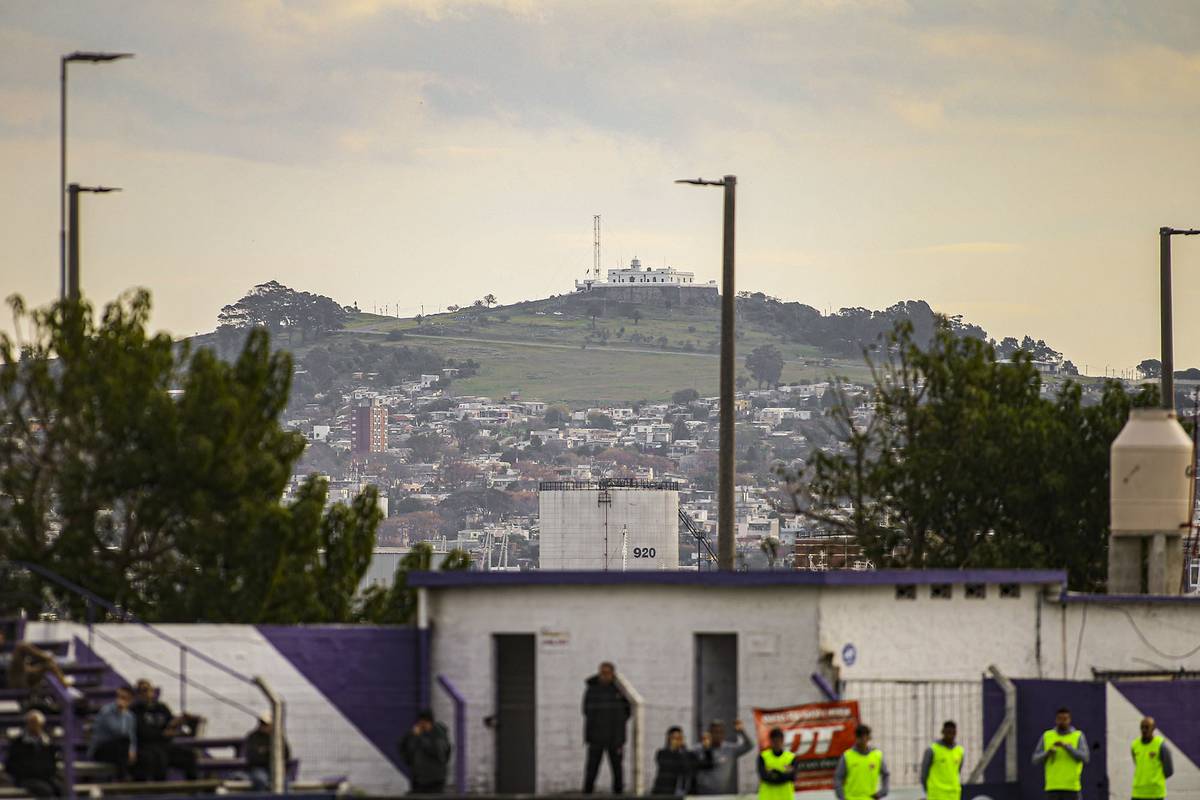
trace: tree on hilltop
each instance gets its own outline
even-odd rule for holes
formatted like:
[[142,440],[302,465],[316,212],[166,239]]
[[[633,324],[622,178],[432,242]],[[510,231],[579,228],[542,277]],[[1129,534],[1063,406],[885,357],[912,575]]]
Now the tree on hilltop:
[[328,297],[308,292],[299,292],[273,280],[254,287],[237,302],[223,307],[218,317],[218,335],[224,330],[235,331],[262,328],[275,335],[286,334],[290,344],[296,331],[300,334],[302,343],[343,328],[349,313],[347,309]]
[[746,358],[746,367],[762,389],[764,383],[770,386],[777,385],[781,377],[784,364],[784,359],[779,350],[772,345],[761,345],[753,350]]

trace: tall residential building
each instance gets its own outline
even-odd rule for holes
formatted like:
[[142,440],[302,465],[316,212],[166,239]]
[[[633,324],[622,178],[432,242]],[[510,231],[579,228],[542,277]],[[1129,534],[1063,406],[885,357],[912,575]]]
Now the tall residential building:
[[388,411],[386,406],[377,400],[362,400],[353,408],[351,415],[351,431],[352,451],[353,455],[364,455],[369,453],[386,451],[388,445],[387,436]]

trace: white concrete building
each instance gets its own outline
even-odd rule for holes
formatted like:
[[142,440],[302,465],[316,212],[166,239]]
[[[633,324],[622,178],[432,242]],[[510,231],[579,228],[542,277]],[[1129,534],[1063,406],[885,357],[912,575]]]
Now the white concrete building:
[[585,291],[598,286],[664,285],[669,286],[699,286],[712,287],[716,285],[716,281],[710,281],[706,284],[696,284],[694,272],[677,270],[669,266],[658,269],[651,267],[643,268],[639,258],[633,258],[628,268],[608,269],[607,280],[602,282],[590,277],[575,283],[577,291]]
[[539,566],[542,570],[676,570],[678,566],[678,487],[675,483],[635,480],[603,480],[599,481],[555,481],[542,483],[539,488],[540,541]]
[[[669,725],[682,725],[694,743],[699,725],[713,718],[751,720],[753,708],[774,708],[825,699],[814,676],[859,701],[862,719],[875,728],[875,741],[888,756],[895,787],[915,785],[921,754],[944,717],[957,718],[969,770],[983,751],[983,674],[992,664],[1012,679],[1090,680],[1109,671],[1145,671],[1151,661],[1165,672],[1200,669],[1200,602],[1195,599],[1064,595],[1065,574],[1054,571],[965,570],[881,571],[868,572],[630,573],[535,572],[505,575],[425,574],[411,580],[419,588],[422,621],[432,629],[431,672],[453,681],[473,710],[466,735],[469,790],[490,792],[502,778],[510,789],[542,793],[577,791],[584,752],[579,704],[585,681],[607,659],[643,697],[644,734],[625,761],[629,776],[640,759],[646,781],[653,778],[653,755]],[[528,724],[529,740],[507,763],[496,760],[496,730],[512,731]],[[1106,750],[1110,766],[1128,760],[1127,742],[1137,731],[1117,729]],[[755,786],[750,757],[738,762],[742,791]],[[520,696],[524,721],[504,718],[509,695]],[[1053,707],[1022,724],[1039,730],[1053,723]],[[485,727],[483,716],[497,713],[498,728]],[[1087,732],[1091,741],[1104,740],[1103,730]],[[450,708],[434,707],[443,718]]]

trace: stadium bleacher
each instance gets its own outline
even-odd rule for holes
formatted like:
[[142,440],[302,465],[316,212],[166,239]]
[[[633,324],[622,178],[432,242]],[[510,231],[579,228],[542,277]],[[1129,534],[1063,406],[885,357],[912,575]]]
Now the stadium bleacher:
[[[53,654],[67,679],[65,687],[51,675],[44,681],[51,691],[39,693],[39,702],[46,717],[46,731],[63,751],[58,774],[63,787],[72,786],[77,797],[225,794],[246,792],[250,785],[246,777],[247,763],[243,756],[243,739],[239,737],[205,738],[202,719],[188,737],[177,737],[173,743],[197,750],[199,779],[188,781],[176,768],[170,771],[166,782],[117,782],[111,765],[88,761],[86,756],[92,719],[102,706],[114,699],[117,688],[125,679],[88,647],[68,641],[32,641],[34,645]],[[6,755],[11,740],[21,734],[30,693],[26,689],[0,688],[0,765]],[[337,780],[308,784],[296,783],[300,763],[294,758],[286,764],[290,792],[310,791],[328,794],[346,790]],[[0,629],[5,635],[0,652],[11,652],[15,643],[24,640],[25,619],[0,619]],[[24,790],[9,785],[0,767],[0,800],[26,797]]]

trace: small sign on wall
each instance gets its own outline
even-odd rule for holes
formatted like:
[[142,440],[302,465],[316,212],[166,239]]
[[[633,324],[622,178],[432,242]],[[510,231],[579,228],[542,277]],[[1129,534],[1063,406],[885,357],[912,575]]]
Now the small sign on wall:
[[569,631],[558,629],[542,628],[539,632],[539,650],[544,653],[564,652],[570,649],[570,635]]
[[773,633],[749,633],[746,638],[748,652],[753,655],[773,656],[778,654],[778,635]]

